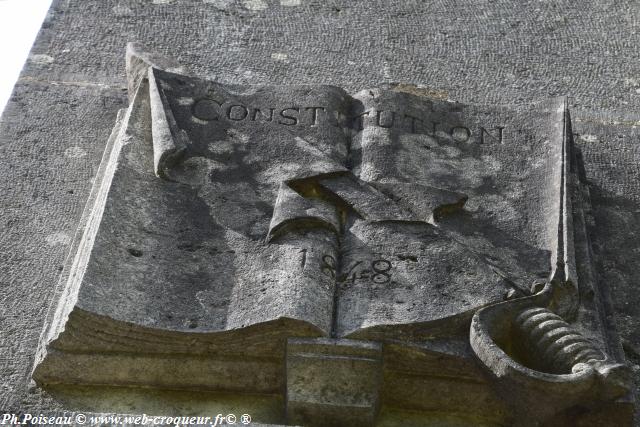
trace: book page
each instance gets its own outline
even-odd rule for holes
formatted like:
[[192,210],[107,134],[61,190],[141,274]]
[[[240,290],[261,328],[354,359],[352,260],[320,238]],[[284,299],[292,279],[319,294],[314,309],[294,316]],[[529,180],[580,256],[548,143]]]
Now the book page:
[[343,173],[347,154],[347,136],[338,116],[348,109],[349,98],[341,90],[327,86],[272,87],[230,86],[155,70],[149,79],[149,118],[139,118],[123,144],[79,292],[76,309],[108,319],[160,331],[203,333],[231,331],[272,322],[304,321],[317,334],[329,334],[332,321],[335,275],[326,268],[327,255],[337,258],[337,209],[323,201],[301,196],[296,185],[320,175]]
[[465,332],[471,314],[480,307],[504,300],[509,292],[525,295],[534,283],[548,281],[555,267],[560,209],[563,142],[563,102],[553,101],[515,110],[507,107],[476,107],[434,100],[399,92],[375,89],[360,92],[355,97],[359,102],[350,154],[353,173],[362,184],[374,189],[401,213],[381,216],[356,208],[345,226],[341,249],[336,328],[337,335],[361,338],[419,339]]

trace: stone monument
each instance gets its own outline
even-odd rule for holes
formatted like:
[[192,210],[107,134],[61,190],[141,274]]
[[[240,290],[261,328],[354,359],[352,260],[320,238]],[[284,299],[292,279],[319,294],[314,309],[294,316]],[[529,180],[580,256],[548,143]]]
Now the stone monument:
[[[573,111],[571,98],[547,95],[507,102],[467,99],[462,103],[410,81],[399,83],[382,79],[362,86],[336,81],[232,81],[202,71],[204,65],[157,40],[154,47],[133,41],[118,47],[127,77],[110,102],[108,82],[81,83],[71,75],[54,77],[53,89],[99,85],[93,116],[108,102],[119,107],[85,198],[86,205],[65,245],[69,254],[50,290],[48,309],[41,311],[30,358],[23,363],[25,398],[16,388],[3,394],[6,413],[67,412],[173,415],[212,414],[220,408],[251,414],[254,423],[319,426],[472,425],[554,426],[559,425],[633,425],[635,346],[614,327],[610,273],[617,270],[604,262],[615,258],[601,234],[611,222],[596,219],[603,197],[590,174],[588,139],[603,138],[613,129]],[[267,2],[207,2],[184,2],[183,8],[214,7],[220,13],[269,14]],[[112,13],[127,21],[139,7],[125,2],[112,5]],[[622,219],[631,238],[619,244],[636,254],[638,246],[632,220]],[[53,20],[56,13],[74,12],[74,2],[57,2],[52,9]],[[282,0],[277,8],[296,8],[301,4]],[[155,7],[179,7],[178,3],[153,1]],[[73,96],[59,96],[75,111]],[[624,212],[634,208],[632,202],[620,202]],[[620,284],[634,275],[618,273]],[[637,194],[634,181],[627,191]]]
[[[129,44],[127,66],[130,107],[120,112],[97,176],[68,273],[36,359],[34,378],[43,388],[55,384],[134,386],[241,393],[283,394],[286,422],[305,425],[376,425],[380,408],[427,409],[434,392],[454,402],[459,384],[473,381],[483,388],[482,399],[495,401],[492,406],[439,406],[441,412],[524,425],[562,423],[580,407],[586,418],[603,411],[624,413],[630,396],[630,372],[608,352],[606,331],[598,321],[599,291],[586,272],[593,268],[590,259],[575,255],[589,253],[583,213],[591,203],[579,173],[566,98],[515,107],[485,107],[446,102],[409,93],[401,86],[365,89],[353,95],[333,86],[226,85],[188,75],[175,62]],[[468,365],[464,371],[441,372],[461,363]]]

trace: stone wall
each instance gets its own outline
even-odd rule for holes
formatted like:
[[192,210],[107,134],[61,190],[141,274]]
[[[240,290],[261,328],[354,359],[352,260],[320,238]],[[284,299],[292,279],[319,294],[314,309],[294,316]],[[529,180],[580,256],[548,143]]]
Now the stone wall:
[[439,1],[179,0],[55,0],[0,122],[0,181],[4,184],[0,193],[0,370],[0,409],[30,411],[64,409],[64,402],[47,398],[29,381],[34,355],[51,299],[118,110],[127,106],[124,54],[126,42],[137,41],[186,65],[194,74],[227,83],[260,84],[318,83],[338,85],[353,91],[391,82],[416,83],[432,96],[469,103],[517,103],[568,94],[577,142],[582,151],[593,204],[591,236],[601,285],[611,290],[610,326],[619,330],[627,359],[640,371],[640,298],[635,288],[640,279],[640,134],[640,43],[639,28],[640,4],[630,1]]

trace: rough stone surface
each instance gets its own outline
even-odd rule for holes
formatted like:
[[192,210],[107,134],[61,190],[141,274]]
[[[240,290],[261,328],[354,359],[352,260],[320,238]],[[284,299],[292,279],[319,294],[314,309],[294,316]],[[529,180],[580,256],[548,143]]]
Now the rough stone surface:
[[[1,373],[0,408],[18,410],[62,409],[61,404],[29,386],[30,373],[43,323],[62,267],[118,110],[126,106],[124,47],[128,41],[138,41],[189,66],[195,74],[228,83],[256,84],[307,83],[335,84],[351,91],[397,81],[417,83],[427,95],[473,103],[518,103],[558,95],[569,94],[577,143],[582,151],[593,210],[585,216],[594,250],[595,277],[600,285],[610,289],[614,315],[604,312],[610,325],[618,326],[628,360],[639,363],[639,316],[636,290],[639,240],[636,235],[640,197],[637,141],[639,116],[638,5],[634,2],[516,2],[508,1],[450,2],[355,2],[195,1],[161,2],[139,1],[56,1],[33,48],[33,60],[28,62],[0,123],[0,149],[4,160],[0,172],[2,178],[0,238],[0,289]],[[48,54],[47,62],[35,59]]]
[[[597,316],[604,307],[588,272],[592,265],[583,211],[590,208],[574,147],[566,98],[519,106],[485,107],[446,102],[408,92],[408,85],[366,89],[352,96],[333,86],[227,85],[161,70],[153,64],[172,63],[130,44],[126,52],[130,107],[120,111],[96,177],[71,253],[73,260],[63,273],[36,357],[35,382],[59,401],[64,394],[55,387],[118,386],[214,391],[224,395],[260,393],[273,396],[283,422],[311,425],[377,425],[388,409],[415,410],[415,402],[431,398],[421,387],[457,402],[453,387],[470,380],[457,374],[438,381],[431,362],[424,358],[410,367],[402,359],[423,344],[446,364],[457,364],[446,346],[467,338],[489,379],[472,375],[481,398],[503,398],[509,410],[492,413],[469,405],[443,405],[436,411],[457,418],[480,418],[523,425],[555,422],[581,405],[598,414],[612,406],[621,408],[615,422],[628,425],[629,372],[617,353],[610,354],[607,344],[618,341]],[[388,399],[398,378],[383,373],[400,369],[410,376],[416,396]],[[397,346],[400,358],[385,359],[390,346]],[[477,364],[469,351],[457,356]],[[433,414],[425,413],[424,423],[433,422]],[[444,349],[432,346],[440,338]]]

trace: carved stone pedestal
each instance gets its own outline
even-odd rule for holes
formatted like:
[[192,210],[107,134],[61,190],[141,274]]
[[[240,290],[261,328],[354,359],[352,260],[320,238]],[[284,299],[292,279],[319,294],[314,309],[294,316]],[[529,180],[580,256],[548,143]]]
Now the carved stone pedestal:
[[286,416],[289,424],[301,424],[319,426],[368,426],[373,425],[378,410],[379,394],[382,372],[382,346],[378,343],[363,342],[340,339],[289,339],[287,346],[287,401]]

